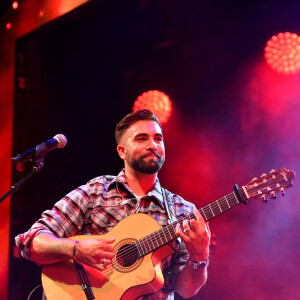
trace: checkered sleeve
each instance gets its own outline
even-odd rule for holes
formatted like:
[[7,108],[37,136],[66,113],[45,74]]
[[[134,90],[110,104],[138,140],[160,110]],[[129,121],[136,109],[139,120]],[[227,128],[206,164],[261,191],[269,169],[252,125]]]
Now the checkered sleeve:
[[22,256],[28,260],[32,260],[31,249],[32,241],[35,236],[41,233],[51,233],[58,237],[67,238],[80,232],[83,225],[85,216],[88,209],[89,201],[89,196],[91,192],[89,185],[84,185],[72,191],[54,205],[54,206],[51,210],[47,210],[43,212],[40,219],[32,225],[32,227],[26,232],[18,235],[15,239],[16,244],[20,251]]

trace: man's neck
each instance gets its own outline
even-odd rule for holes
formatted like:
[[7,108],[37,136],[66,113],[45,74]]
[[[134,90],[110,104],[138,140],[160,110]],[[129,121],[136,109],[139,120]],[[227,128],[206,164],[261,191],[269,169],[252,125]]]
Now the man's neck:
[[146,174],[138,172],[135,171],[130,168],[125,168],[125,177],[128,184],[132,191],[138,196],[143,196],[147,194],[153,187],[155,183],[157,177],[157,173],[153,174]]

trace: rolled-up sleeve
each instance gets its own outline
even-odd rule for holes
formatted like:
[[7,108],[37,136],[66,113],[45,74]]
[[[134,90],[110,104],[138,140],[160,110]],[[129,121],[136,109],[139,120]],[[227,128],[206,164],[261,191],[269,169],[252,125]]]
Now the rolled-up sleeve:
[[87,215],[89,196],[90,190],[88,185],[84,185],[72,191],[54,205],[54,206],[51,210],[47,210],[43,212],[40,219],[32,225],[32,227],[26,232],[15,237],[15,242],[20,251],[21,255],[25,258],[33,261],[31,251],[32,242],[35,236],[41,233],[50,233],[58,237],[65,238],[75,235],[80,232],[81,229]]

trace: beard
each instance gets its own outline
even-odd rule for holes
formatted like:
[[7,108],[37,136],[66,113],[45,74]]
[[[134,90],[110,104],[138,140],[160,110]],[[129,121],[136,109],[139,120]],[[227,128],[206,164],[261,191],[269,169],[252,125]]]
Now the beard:
[[145,174],[153,174],[158,172],[161,168],[165,160],[165,158],[161,156],[157,153],[154,153],[158,158],[157,160],[153,159],[151,159],[148,161],[143,160],[149,156],[149,155],[153,155],[153,153],[147,154],[141,155],[139,158],[135,159],[130,156],[127,155],[127,162],[133,170]]

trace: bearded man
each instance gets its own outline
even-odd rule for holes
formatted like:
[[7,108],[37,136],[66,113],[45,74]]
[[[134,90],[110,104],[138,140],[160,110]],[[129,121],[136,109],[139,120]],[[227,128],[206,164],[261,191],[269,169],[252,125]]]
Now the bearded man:
[[[120,157],[124,162],[124,168],[117,176],[105,175],[92,179],[86,184],[72,191],[54,205],[52,209],[44,212],[39,220],[26,232],[16,237],[16,243],[20,250],[23,257],[43,266],[73,260],[76,267],[93,268],[96,273],[106,278],[103,287],[109,289],[109,282],[113,277],[112,272],[119,272],[120,278],[124,277],[124,281],[120,285],[124,286],[124,282],[130,281],[133,274],[137,274],[132,287],[125,288],[118,298],[131,299],[137,298],[145,300],[160,299],[174,299],[174,291],[185,298],[195,295],[206,282],[209,252],[210,232],[208,227],[195,205],[168,191],[161,186],[157,175],[165,160],[165,151],[163,134],[161,124],[155,115],[148,110],[140,110],[125,116],[116,126],[115,135],[117,143],[117,151]],[[175,223],[176,237],[166,244],[171,251],[169,255],[150,253],[151,263],[156,275],[151,275],[148,283],[140,282],[136,279],[145,275],[143,256],[139,254],[139,262],[122,260],[117,256],[120,251],[117,230],[110,232],[120,221],[134,214],[146,214],[150,216],[163,228],[170,225],[174,219],[185,221]],[[160,268],[163,279],[156,280],[155,276],[160,274]],[[122,248],[124,253],[132,251],[132,248]],[[119,288],[117,279],[111,286]],[[143,224],[136,224],[136,228],[143,229]],[[196,218],[184,218],[192,213]],[[134,285],[138,285],[138,292],[135,292]],[[83,240],[75,236],[86,236]],[[140,274],[136,264],[141,268]],[[118,269],[118,264],[124,265]],[[99,286],[94,288],[95,292]]]

